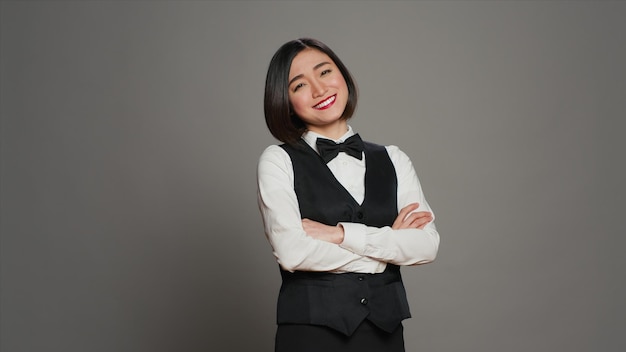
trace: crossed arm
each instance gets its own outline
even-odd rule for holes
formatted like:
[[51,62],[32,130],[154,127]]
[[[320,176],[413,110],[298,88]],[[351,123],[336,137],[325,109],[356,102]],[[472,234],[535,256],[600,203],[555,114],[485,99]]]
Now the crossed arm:
[[424,264],[433,261],[438,249],[439,237],[433,221],[434,215],[425,199],[411,162],[405,154],[394,147],[389,147],[390,155],[398,176],[398,202],[399,214],[392,226],[377,228],[355,223],[340,223],[335,226],[330,226],[308,219],[301,219],[297,198],[293,189],[293,174],[291,162],[288,155],[279,146],[271,146],[266,149],[260,159],[258,170],[258,199],[266,234],[278,263],[286,270],[377,273],[383,271],[387,263],[402,265]]
[[[423,229],[427,224],[433,220],[432,212],[428,211],[423,211],[413,212],[419,207],[419,203],[412,203],[401,209],[391,228],[394,230],[405,229]],[[340,244],[343,242],[345,235],[344,229],[341,223],[335,226],[331,226],[312,220],[304,218],[302,221],[303,228],[307,235],[313,238],[324,241],[336,244]]]

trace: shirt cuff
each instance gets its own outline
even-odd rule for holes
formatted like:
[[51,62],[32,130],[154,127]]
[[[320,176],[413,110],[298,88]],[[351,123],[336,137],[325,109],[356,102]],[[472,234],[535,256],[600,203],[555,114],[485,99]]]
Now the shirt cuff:
[[358,223],[346,223],[340,222],[339,224],[343,227],[344,233],[344,237],[343,241],[339,246],[343,248],[359,255],[363,255],[365,249],[366,243],[366,225]]

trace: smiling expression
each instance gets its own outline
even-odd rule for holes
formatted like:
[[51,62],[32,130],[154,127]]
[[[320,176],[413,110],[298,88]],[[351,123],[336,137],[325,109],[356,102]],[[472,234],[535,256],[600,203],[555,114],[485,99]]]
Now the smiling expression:
[[347,122],[342,118],[348,99],[348,87],[342,74],[331,58],[321,51],[314,49],[305,49],[296,55],[292,62],[289,74],[289,101],[294,112],[305,124],[309,130],[331,137],[337,134],[342,135],[347,130]]

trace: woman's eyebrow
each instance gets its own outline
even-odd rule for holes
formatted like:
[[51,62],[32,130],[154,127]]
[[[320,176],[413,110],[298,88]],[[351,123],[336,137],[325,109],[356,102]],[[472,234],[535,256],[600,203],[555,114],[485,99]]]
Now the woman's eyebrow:
[[[327,61],[325,61],[318,64],[313,67],[313,70],[316,70],[325,65],[327,65],[331,63]],[[299,74],[294,77],[289,81],[288,86],[289,86],[295,81],[298,79],[303,77],[303,74]]]
[[294,77],[289,81],[288,86],[289,86],[295,81],[303,77],[303,74],[299,74]]
[[330,62],[324,61],[326,62],[322,62],[316,65],[315,65],[313,69],[316,70],[321,67],[325,65],[330,64]]

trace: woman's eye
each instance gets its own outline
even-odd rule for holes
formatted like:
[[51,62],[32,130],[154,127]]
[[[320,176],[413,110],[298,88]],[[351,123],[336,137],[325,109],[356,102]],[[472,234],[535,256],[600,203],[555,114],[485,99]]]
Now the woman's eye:
[[329,69],[325,70],[321,72],[321,76],[323,76],[331,72],[331,71],[332,70]]
[[298,84],[293,87],[293,91],[295,92],[299,90],[300,88],[304,86],[304,84],[302,83],[300,83]]

